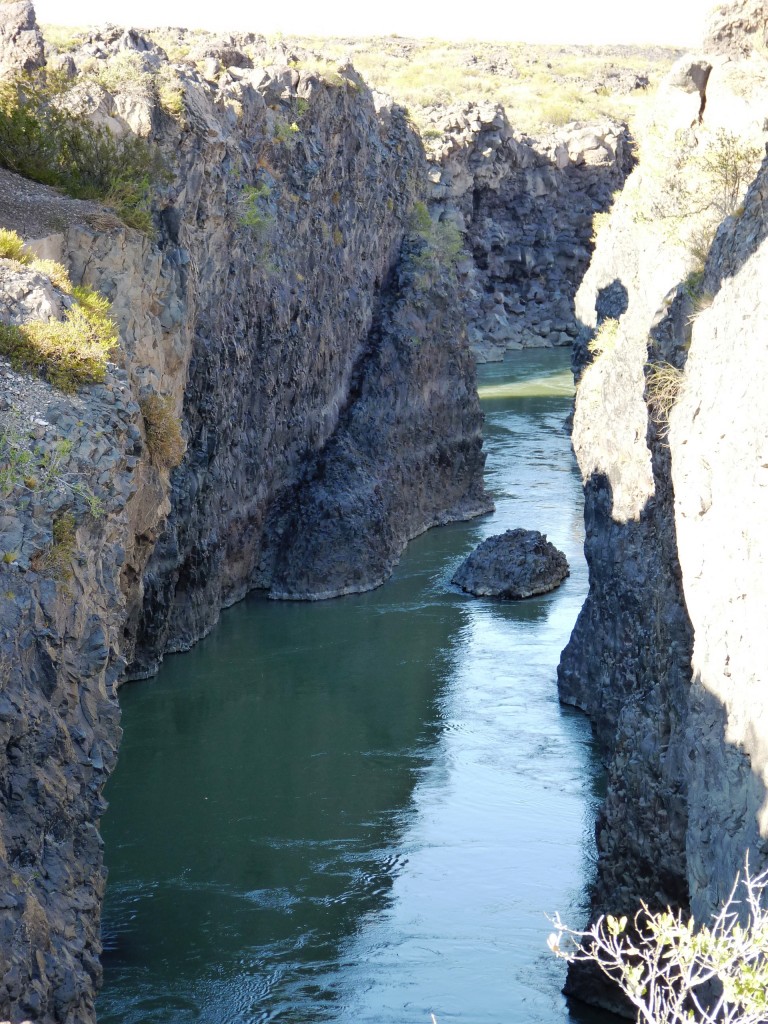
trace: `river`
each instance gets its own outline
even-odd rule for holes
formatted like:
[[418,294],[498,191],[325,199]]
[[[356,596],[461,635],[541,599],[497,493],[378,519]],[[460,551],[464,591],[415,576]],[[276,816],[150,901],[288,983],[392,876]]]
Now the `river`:
[[[564,969],[546,950],[547,911],[581,918],[593,859],[592,831],[600,776],[587,720],[557,703],[556,666],[586,592],[581,488],[564,425],[572,394],[566,351],[531,351],[480,369],[480,390],[486,416],[487,481],[498,506],[491,516],[430,531],[410,545],[391,581],[371,593],[312,604],[269,602],[256,595],[224,613],[214,632],[189,653],[167,659],[156,679],[122,689],[124,735],[118,768],[107,787],[110,809],[102,822],[109,879],[103,922],[105,982],[98,1006],[100,1024],[255,1024],[259,1022],[365,1024],[465,1024],[545,1024],[573,1020],[560,992]],[[481,539],[517,525],[541,530],[568,555],[572,575],[555,593],[518,604],[463,596],[448,583],[456,566]]]

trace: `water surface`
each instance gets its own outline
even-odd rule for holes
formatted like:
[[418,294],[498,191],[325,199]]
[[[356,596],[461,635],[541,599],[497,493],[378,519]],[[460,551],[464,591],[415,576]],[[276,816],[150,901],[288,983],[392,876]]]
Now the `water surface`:
[[[481,368],[481,395],[486,413],[487,479],[498,509],[488,517],[431,531],[411,544],[392,580],[372,593],[319,603],[277,603],[254,597],[225,613],[215,631],[189,654],[168,658],[157,678],[122,690],[124,738],[103,827],[110,878],[104,914],[105,983],[99,1006],[100,1024],[254,1024],[258,1022],[361,1024],[430,1024],[432,1012],[440,1024],[555,1024],[570,1017],[560,990],[564,971],[546,950],[547,910],[579,914],[591,865],[596,768],[588,724],[579,714],[557,705],[556,664],[585,595],[581,490],[563,423],[571,404],[566,352],[515,353],[514,361]],[[572,575],[556,593],[509,605],[463,595],[448,583],[458,563],[483,537],[517,526],[541,529],[568,555]]]

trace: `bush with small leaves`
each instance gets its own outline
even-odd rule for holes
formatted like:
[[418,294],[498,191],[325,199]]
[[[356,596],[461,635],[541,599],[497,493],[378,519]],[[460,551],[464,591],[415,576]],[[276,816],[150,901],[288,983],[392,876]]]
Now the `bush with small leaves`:
[[152,232],[151,199],[154,187],[168,176],[158,152],[144,140],[130,134],[118,140],[106,127],[96,125],[85,116],[72,111],[60,99],[66,87],[54,76],[36,75],[3,82],[0,86],[0,165],[31,179],[57,187],[78,198],[99,200],[113,207],[125,223],[147,233]]
[[[763,1024],[768,1018],[768,871],[752,879],[747,862],[743,876],[738,877],[726,902],[710,923],[699,926],[691,919],[685,920],[679,911],[652,912],[644,904],[629,928],[627,917],[602,916],[586,931],[571,930],[556,914],[552,920],[555,928],[547,943],[556,956],[569,962],[592,962],[620,988],[637,1010],[639,1020],[649,1024]],[[741,889],[742,899],[735,898]]]
[[53,537],[51,546],[35,561],[34,568],[46,575],[60,581],[68,581],[72,576],[72,562],[76,547],[76,524],[74,514],[68,511],[59,514],[54,520],[52,530]]
[[425,272],[438,271],[455,267],[463,248],[463,237],[459,229],[451,221],[433,220],[425,203],[418,201],[413,206],[410,217],[411,235],[420,242],[420,250],[414,259],[414,264],[419,271]]

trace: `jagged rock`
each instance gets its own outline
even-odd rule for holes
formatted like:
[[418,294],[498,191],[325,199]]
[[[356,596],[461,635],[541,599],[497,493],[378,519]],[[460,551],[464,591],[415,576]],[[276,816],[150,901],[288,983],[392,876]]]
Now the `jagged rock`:
[[63,307],[62,296],[54,287],[49,278],[42,274],[9,260],[0,259],[0,306],[3,322],[21,324],[30,320],[39,320],[60,319]]
[[547,593],[557,588],[569,574],[569,567],[565,555],[547,540],[546,536],[537,531],[514,529],[488,538],[479,545],[454,574],[452,582],[467,592],[479,596],[488,596],[509,599],[522,599]]
[[588,87],[595,92],[605,92],[614,94],[625,95],[635,91],[647,89],[650,85],[650,78],[648,74],[635,72],[630,69],[609,64],[602,72],[591,80]]
[[17,74],[21,72],[31,72],[44,66],[45,62],[43,37],[37,25],[32,0],[17,0],[17,2],[8,2],[0,3],[0,77]]
[[734,0],[730,3],[719,4],[711,9],[704,34],[703,45],[705,50],[718,54],[736,58],[748,56],[755,49],[764,52],[768,41],[768,21],[763,0]]
[[[590,125],[572,124],[539,141],[522,137],[511,128],[501,106],[473,105],[434,111],[424,131],[430,160],[431,204],[433,216],[454,223],[463,231],[474,262],[462,270],[472,295],[469,312],[478,360],[494,359],[496,350],[568,343],[577,332],[572,299],[590,259],[593,213],[607,208],[632,165],[627,127],[606,120]],[[551,332],[540,325],[559,320],[563,327]]]

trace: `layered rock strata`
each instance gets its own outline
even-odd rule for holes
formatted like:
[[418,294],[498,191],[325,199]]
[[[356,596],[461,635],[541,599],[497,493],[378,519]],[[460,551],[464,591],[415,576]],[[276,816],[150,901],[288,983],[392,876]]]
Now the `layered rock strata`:
[[[75,284],[85,283],[110,298],[121,345],[104,381],[70,399],[3,366],[2,442],[10,473],[2,476],[0,656],[0,794],[0,1017],[72,1024],[91,1020],[100,971],[98,925],[104,878],[97,824],[104,806],[101,793],[120,739],[116,685],[126,677],[150,675],[166,651],[186,649],[214,625],[220,609],[260,586],[276,597],[323,598],[376,585],[387,576],[409,538],[436,523],[476,514],[491,507],[482,483],[481,419],[460,308],[461,288],[452,265],[408,226],[427,173],[420,143],[400,109],[378,102],[349,67],[330,74],[261,63],[230,44],[170,69],[164,52],[136,32],[109,31],[91,35],[59,64],[73,80],[68,100],[117,133],[135,132],[155,140],[170,171],[154,207],[155,238],[127,227],[110,211],[1,172],[0,223],[20,233],[38,255],[63,262]],[[19,323],[47,312],[57,318],[67,303],[51,278],[0,259],[4,305]],[[141,402],[163,395],[169,415],[181,423],[187,454],[173,472],[153,456]]]
[[[717,35],[743,56],[724,56],[710,36],[707,48],[678,64],[663,91],[656,133],[650,131],[645,153],[618,202],[577,299],[577,312],[591,329],[592,342],[579,348],[581,371],[574,422],[574,445],[585,483],[586,553],[590,571],[590,591],[558,670],[561,700],[587,710],[607,754],[608,792],[597,830],[598,858],[594,911],[633,914],[642,899],[654,909],[672,904],[705,919],[728,894],[748,852],[753,873],[768,863],[768,825],[765,818],[765,658],[754,617],[763,605],[765,488],[761,467],[765,422],[758,394],[765,388],[765,260],[767,167],[761,167],[745,199],[742,192],[758,168],[763,147],[766,60],[749,45],[754,32],[738,32],[739,21],[766,20],[763,5],[739,2],[728,11],[728,33],[720,11]],[[616,999],[591,972],[571,971],[568,990],[592,1001],[616,1007]],[[741,191],[728,171],[738,163]]]

